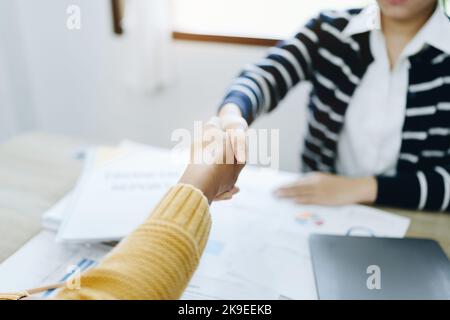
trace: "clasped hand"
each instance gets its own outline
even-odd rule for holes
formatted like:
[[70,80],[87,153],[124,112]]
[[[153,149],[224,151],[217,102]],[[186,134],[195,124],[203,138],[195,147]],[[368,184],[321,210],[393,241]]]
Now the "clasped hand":
[[[360,203],[373,203],[377,195],[377,183],[375,177],[361,177],[355,178],[336,175],[328,173],[312,172],[304,176],[294,183],[281,187],[274,191],[275,195],[284,198],[288,198],[298,203],[305,204],[328,205],[342,205]],[[248,127],[246,120],[242,116],[238,107],[234,105],[226,105],[221,110],[219,117],[215,117],[210,120],[214,125],[217,130],[221,130],[230,137],[231,150],[229,146],[227,150],[233,152],[236,160],[240,163],[244,163],[246,159],[247,149],[246,131]]]
[[199,141],[195,141],[191,148],[191,160],[179,182],[189,184],[201,190],[210,203],[214,200],[224,200],[229,199],[240,190],[234,185],[245,163],[245,148],[243,156],[244,161],[238,161],[233,150],[232,143],[233,138],[231,134],[223,130],[219,122],[219,119],[213,118],[205,125],[203,137]]

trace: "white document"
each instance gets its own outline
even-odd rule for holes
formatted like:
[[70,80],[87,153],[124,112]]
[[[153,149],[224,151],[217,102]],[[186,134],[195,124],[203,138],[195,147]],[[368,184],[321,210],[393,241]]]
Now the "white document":
[[[103,146],[97,147],[93,147],[83,150],[84,160],[82,172],[78,181],[82,181],[85,176],[92,170],[99,168],[112,159],[125,155],[129,149],[128,146],[130,142],[123,142],[117,147],[107,147]],[[69,192],[47,211],[42,215],[42,224],[45,229],[54,231],[58,230],[71,206],[72,205],[74,191]]]
[[[103,244],[89,245],[75,245],[56,243],[54,233],[46,230],[41,232],[33,238],[0,265],[0,292],[15,292],[41,286],[64,282],[76,265],[83,271],[97,264],[99,260],[112,248]],[[38,296],[42,297],[49,297],[54,293],[49,291]]]
[[131,148],[83,175],[73,192],[67,214],[58,233],[58,240],[69,242],[97,242],[115,240],[119,240],[128,234],[147,218],[152,209],[172,185],[176,184],[186,164],[177,163],[173,160],[170,151],[158,149],[150,149]]
[[238,182],[241,192],[230,201],[214,203],[211,208],[213,223],[210,238],[214,241],[226,244],[221,261],[216,263],[216,268],[208,268],[211,264],[200,265],[203,274],[213,273],[216,277],[219,270],[224,269],[228,273],[258,284],[273,288],[285,297],[293,299],[317,299],[312,264],[309,251],[308,236],[313,233],[386,237],[404,237],[409,225],[409,219],[368,207],[357,205],[337,207],[306,206],[296,204],[287,200],[279,200],[272,193],[279,185],[299,179],[297,175],[288,173],[278,173],[272,170],[247,167],[243,172]]
[[219,277],[213,277],[196,273],[193,277],[180,299],[183,300],[276,300],[281,298],[280,294],[275,290],[266,286],[260,285],[244,279],[235,276]]
[[42,219],[42,225],[45,229],[53,231],[57,231],[59,228],[64,218],[65,213],[67,212],[70,206],[72,199],[72,194],[73,193],[69,192],[47,211],[43,214]]

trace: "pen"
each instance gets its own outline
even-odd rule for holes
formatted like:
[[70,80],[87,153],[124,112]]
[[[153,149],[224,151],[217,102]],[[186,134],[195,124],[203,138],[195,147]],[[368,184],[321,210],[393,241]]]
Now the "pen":
[[38,287],[26,290],[12,293],[0,293],[0,300],[20,300],[29,297],[38,293],[44,292],[50,290],[54,290],[62,287],[66,284],[64,283],[56,283],[58,284],[53,284],[40,287]]

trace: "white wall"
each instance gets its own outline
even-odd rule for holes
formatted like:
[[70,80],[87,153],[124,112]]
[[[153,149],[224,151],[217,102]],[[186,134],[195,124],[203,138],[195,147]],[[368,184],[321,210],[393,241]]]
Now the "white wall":
[[[267,48],[237,45],[230,45],[183,41],[176,41],[174,45],[176,80],[174,84],[168,88],[153,95],[140,94],[130,90],[119,81],[113,82],[110,94],[106,96],[103,104],[97,106],[97,126],[99,130],[95,134],[107,139],[119,139],[125,137],[161,146],[169,147],[174,145],[170,140],[171,131],[180,127],[192,129],[194,120],[202,120],[214,115],[217,107],[232,79],[246,63],[253,62],[265,53]],[[279,128],[280,132],[281,168],[294,171],[298,169],[300,139],[304,124],[304,116],[307,87],[299,87],[291,93],[278,109],[270,115],[258,120],[254,126],[260,128]]]
[[[32,89],[33,105],[36,114],[35,123],[38,128],[71,134],[75,134],[92,129],[95,125],[94,108],[100,101],[97,89],[106,77],[104,61],[108,59],[114,39],[111,30],[111,24],[109,18],[109,1],[74,0],[42,0],[38,1],[18,0],[21,28],[23,32],[23,43],[28,62],[30,85]],[[82,9],[82,30],[71,31],[67,29],[66,24],[67,15],[66,10],[70,4],[78,4]]]
[[[172,131],[177,128],[193,129],[193,120],[203,120],[214,114],[217,106],[231,80],[244,64],[254,61],[264,54],[266,48],[219,44],[176,41],[173,46],[175,81],[169,88],[153,93],[145,93],[128,85],[122,76],[125,57],[121,40],[112,34],[108,0],[2,0],[0,10],[0,35],[8,40],[5,47],[0,47],[0,52],[4,52],[10,69],[19,72],[8,73],[9,77],[13,115],[21,123],[16,131],[35,129],[80,137],[96,141],[116,142],[123,138],[127,138],[166,147],[175,145],[170,139]],[[279,128],[281,137],[281,168],[295,170],[298,166],[298,154],[304,107],[305,90],[295,90],[274,114],[256,123],[258,127]],[[69,31],[66,27],[66,7],[74,3],[80,4],[82,11],[82,27],[80,31]],[[14,5],[17,19],[9,14]],[[2,111],[6,109],[0,99]]]

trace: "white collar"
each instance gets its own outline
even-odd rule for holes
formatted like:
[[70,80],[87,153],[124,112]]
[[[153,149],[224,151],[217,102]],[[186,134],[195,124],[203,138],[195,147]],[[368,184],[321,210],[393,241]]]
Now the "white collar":
[[349,23],[344,30],[343,33],[348,36],[352,36],[361,33],[369,32],[375,30],[381,30],[380,12],[379,5],[373,4],[366,7],[359,13],[350,19]]
[[[432,46],[442,51],[450,54],[450,21],[439,4],[438,3],[436,10],[426,23],[411,41],[404,50],[404,54],[408,56],[412,55],[418,52],[427,44]],[[353,17],[343,32],[346,36],[352,36],[356,34],[379,30],[381,32],[380,10],[378,5],[374,4],[366,7],[358,14]]]

